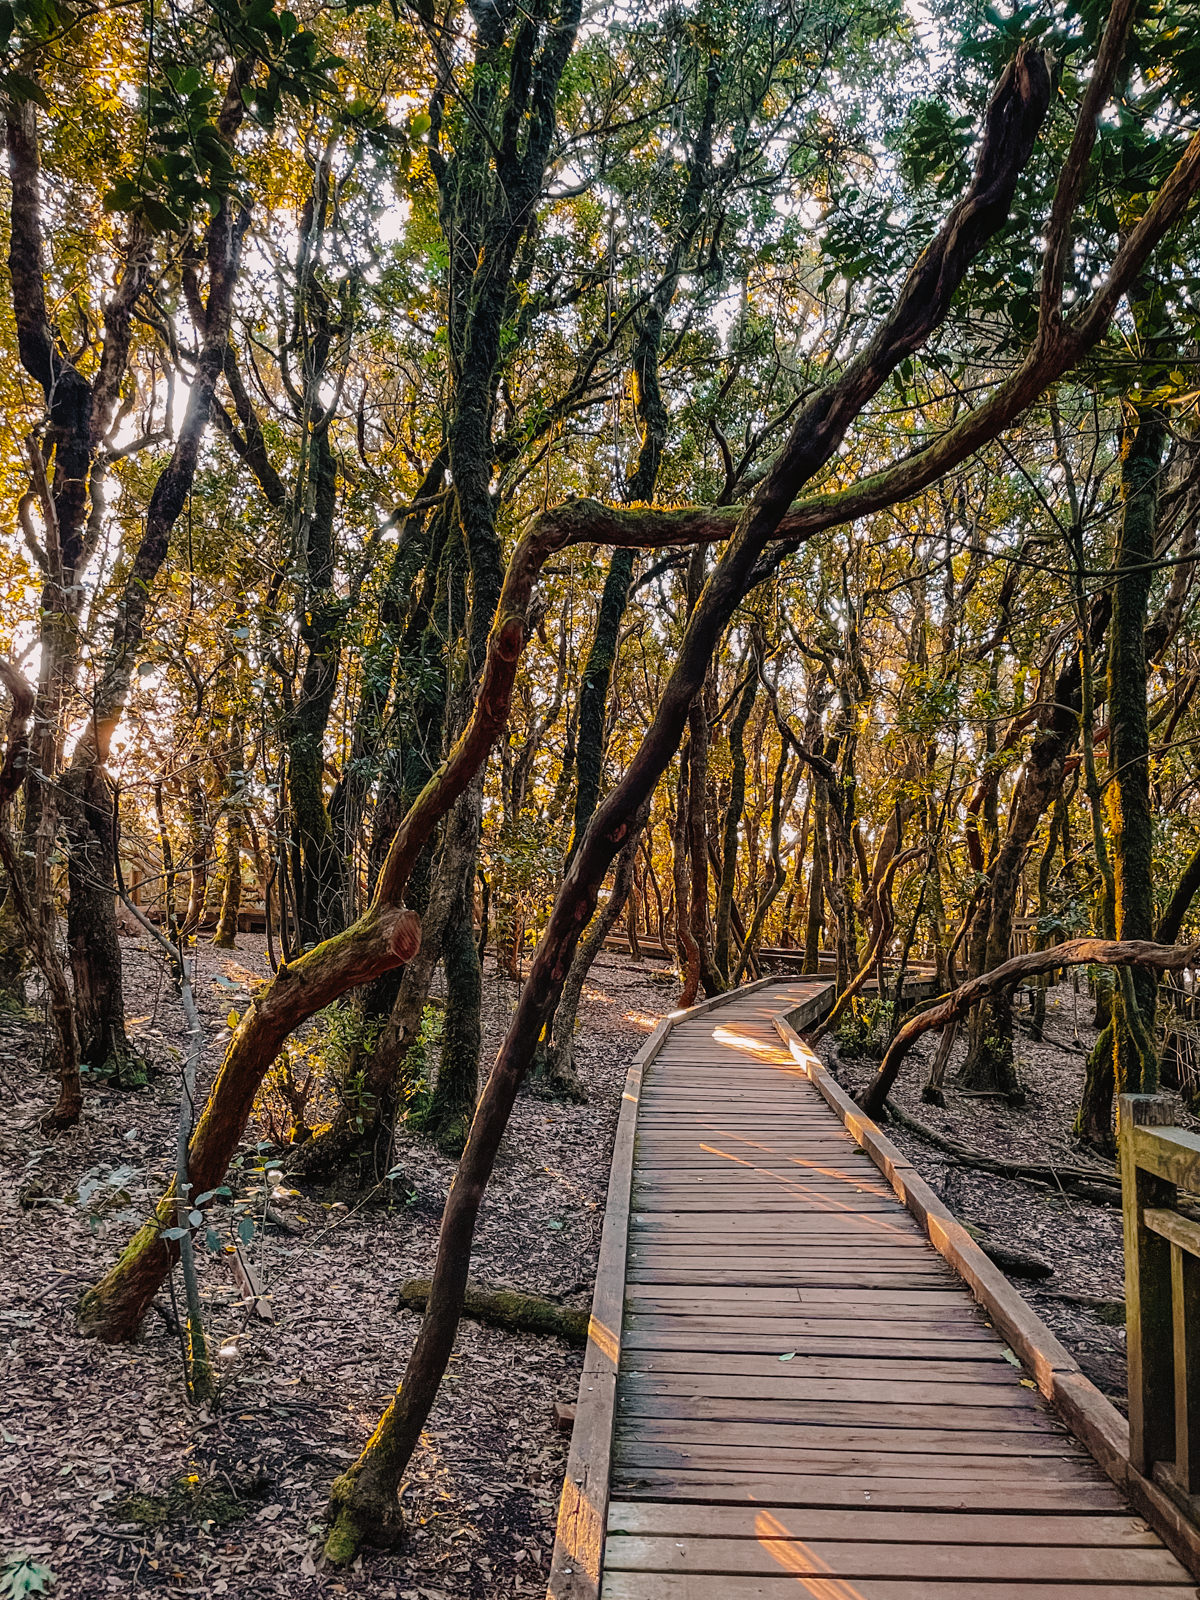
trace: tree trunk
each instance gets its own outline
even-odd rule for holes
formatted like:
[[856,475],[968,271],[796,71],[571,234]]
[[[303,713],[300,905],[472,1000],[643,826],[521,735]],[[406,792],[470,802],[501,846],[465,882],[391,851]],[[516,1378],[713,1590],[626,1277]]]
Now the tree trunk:
[[825,821],[826,807],[823,785],[814,778],[810,782],[810,792],[816,796],[813,804],[812,845],[802,972],[806,975],[818,974],[823,921],[827,842]]
[[683,984],[676,1008],[685,1009],[696,1002],[701,977],[699,948],[694,935],[690,906],[689,848],[690,800],[690,741],[680,751],[672,840],[675,938],[682,971]]
[[184,935],[194,933],[202,920],[207,893],[208,861],[211,845],[211,835],[206,816],[206,794],[193,768],[189,767],[185,775],[186,797],[189,822],[188,857],[188,898],[182,926]]
[[[1107,666],[1109,781],[1107,803],[1115,893],[1116,935],[1122,940],[1154,938],[1153,819],[1150,797],[1146,638],[1147,609],[1154,570],[1159,489],[1166,431],[1162,414],[1152,410],[1143,413],[1125,440],[1122,463],[1123,512],[1117,551]],[[1157,978],[1152,972],[1137,970],[1114,993],[1115,1068],[1118,1093],[1151,1094],[1157,1090],[1159,1063],[1154,1031]]]
[[540,1048],[529,1078],[532,1091],[556,1098],[583,1102],[587,1096],[575,1067],[574,1036],[577,1015],[585,980],[631,892],[636,856],[642,840],[641,829],[632,832],[617,858],[611,892],[603,908],[597,912],[576,951],[555,1012],[548,1042]]
[[689,745],[691,753],[688,793],[687,835],[690,870],[690,932],[695,946],[699,980],[707,996],[723,992],[725,984],[714,964],[711,951],[708,865],[709,845],[706,806],[708,786],[708,723],[702,691],[695,699],[689,715]]
[[67,859],[68,873],[67,935],[74,986],[76,1020],[82,1061],[95,1073],[109,1078],[124,1088],[142,1087],[147,1081],[145,1063],[130,1045],[126,1034],[121,955],[115,910],[117,893],[111,785],[99,764],[69,771],[62,786],[66,797],[64,829],[68,843]]
[[755,656],[730,721],[728,737],[731,768],[730,793],[725,812],[715,930],[714,962],[725,983],[729,984],[731,973],[730,938],[740,829],[745,803],[746,769],[747,765],[744,734],[758,688],[757,661]]
[[459,1156],[464,1145],[477,1100],[481,1041],[482,977],[473,924],[473,894],[482,804],[482,778],[464,796],[466,845],[455,863],[457,886],[442,941],[442,959],[447,989],[446,1013],[437,1080],[427,1113],[418,1124],[444,1153]]
[[245,749],[244,721],[241,712],[236,711],[232,720],[229,754],[230,765],[226,809],[226,844],[222,875],[222,891],[217,927],[212,941],[218,948],[236,948],[242,888],[241,858],[246,800]]
[[619,548],[613,552],[600,601],[595,630],[584,667],[579,695],[576,764],[577,778],[571,840],[564,865],[566,870],[599,800],[605,750],[605,721],[609,690],[617,654],[621,622],[625,612],[637,554],[635,550]]
[[1093,964],[1112,966],[1139,966],[1158,972],[1179,971],[1195,963],[1198,947],[1165,946],[1146,941],[1116,941],[1087,938],[1067,941],[1048,950],[1025,952],[967,982],[944,1000],[909,1019],[893,1039],[874,1079],[857,1098],[860,1105],[873,1118],[880,1114],[906,1057],[919,1038],[932,1029],[944,1029],[997,990],[1012,988],[1029,977],[1058,966]]
[[[983,964],[971,967],[974,975],[1002,964],[1009,957],[1017,893],[1027,850],[1043,817],[1061,788],[1066,758],[1078,734],[1083,688],[1078,653],[1071,652],[1056,678],[1052,702],[1026,760],[1007,829],[992,866],[988,889],[976,914],[975,927],[985,931],[974,959]],[[1013,1066],[1012,1048],[1013,1032],[1011,995],[1006,992],[994,995],[971,1021],[967,1056],[957,1081],[971,1090],[1000,1093],[1017,1102],[1022,1096]],[[1103,640],[1112,606],[1106,590],[1092,604],[1087,624],[1093,649]]]

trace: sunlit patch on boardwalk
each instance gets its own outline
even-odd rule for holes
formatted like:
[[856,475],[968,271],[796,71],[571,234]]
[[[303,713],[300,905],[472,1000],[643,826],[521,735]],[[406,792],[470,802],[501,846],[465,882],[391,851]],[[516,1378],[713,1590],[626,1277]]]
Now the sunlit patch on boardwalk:
[[784,1571],[798,1578],[800,1589],[815,1600],[863,1600],[862,1591],[851,1584],[830,1575],[830,1567],[803,1542],[793,1539],[778,1518],[769,1512],[761,1512],[755,1519],[755,1533],[761,1547]]

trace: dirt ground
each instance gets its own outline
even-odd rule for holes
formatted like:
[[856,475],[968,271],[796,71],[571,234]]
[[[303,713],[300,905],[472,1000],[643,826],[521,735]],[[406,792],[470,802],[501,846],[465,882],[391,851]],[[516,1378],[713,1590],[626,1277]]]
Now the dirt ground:
[[[79,1293],[114,1257],[162,1189],[171,1167],[180,1073],[170,1050],[183,1033],[178,1003],[145,941],[126,939],[127,988],[137,1043],[161,1069],[141,1092],[90,1091],[80,1127],[51,1139],[37,1129],[54,1087],[38,1070],[39,1025],[0,1017],[0,1528],[0,1567],[20,1552],[56,1573],[55,1600],[91,1600],[102,1595],[280,1597],[370,1594],[374,1600],[493,1600],[543,1596],[568,1437],[554,1428],[554,1401],[574,1401],[582,1354],[557,1341],[463,1325],[453,1363],[403,1497],[411,1537],[401,1555],[373,1556],[365,1570],[325,1574],[315,1569],[328,1484],[356,1455],[393,1391],[419,1320],[395,1309],[398,1286],[410,1276],[428,1274],[451,1165],[414,1140],[400,1139],[397,1177],[363,1198],[289,1193],[290,1180],[265,1179],[251,1139],[231,1186],[253,1215],[265,1201],[287,1230],[269,1222],[247,1249],[272,1303],[273,1325],[247,1315],[224,1255],[202,1262],[204,1304],[222,1379],[219,1404],[197,1414],[183,1400],[179,1345],[162,1315],[151,1315],[137,1344],[113,1349],[78,1339],[72,1318]],[[581,1012],[580,1070],[590,1097],[583,1107],[520,1100],[480,1222],[476,1276],[589,1304],[619,1098],[628,1060],[678,989],[642,966],[605,956],[594,970]],[[243,982],[267,971],[260,939],[244,934],[235,953],[201,947],[197,993],[210,1041],[204,1070],[216,1070],[226,1014],[246,998]],[[485,1059],[498,1041],[517,990],[489,964],[485,977]],[[228,1205],[216,1217],[224,1237],[236,1219]]]
[[[1050,1266],[1050,1276],[1035,1280],[1009,1274],[1010,1280],[1073,1355],[1087,1375],[1123,1410],[1126,1404],[1122,1215],[1118,1206],[1096,1203],[1064,1191],[972,1170],[894,1121],[886,1130],[952,1211],[983,1239]],[[893,1096],[903,1110],[930,1127],[988,1155],[1069,1166],[1103,1165],[1076,1143],[1071,1132],[1082,1089],[1086,1056],[1096,1036],[1091,998],[1066,982],[1048,990],[1044,1041],[1035,1044],[1028,1036],[1028,1011],[1017,1010],[1016,1059],[1027,1104],[1013,1110],[1004,1101],[959,1094],[952,1081],[965,1052],[964,1029],[946,1072],[946,1109],[922,1102],[920,1092],[941,1035],[927,1034],[906,1061]],[[832,1036],[820,1046],[825,1061],[849,1089],[857,1090],[875,1070],[877,1060],[842,1061]]]

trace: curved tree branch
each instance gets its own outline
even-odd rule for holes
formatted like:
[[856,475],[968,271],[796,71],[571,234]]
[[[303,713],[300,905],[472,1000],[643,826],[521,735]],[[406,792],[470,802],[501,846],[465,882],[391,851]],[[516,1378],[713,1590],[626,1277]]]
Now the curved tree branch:
[[1076,965],[1136,966],[1159,971],[1178,971],[1200,960],[1200,943],[1183,946],[1157,944],[1151,941],[1079,939],[1018,955],[965,984],[937,1004],[917,1014],[902,1027],[886,1053],[875,1077],[857,1099],[868,1115],[878,1115],[912,1046],[927,1032],[947,1026],[981,1002],[1010,991],[1027,978],[1060,966]]

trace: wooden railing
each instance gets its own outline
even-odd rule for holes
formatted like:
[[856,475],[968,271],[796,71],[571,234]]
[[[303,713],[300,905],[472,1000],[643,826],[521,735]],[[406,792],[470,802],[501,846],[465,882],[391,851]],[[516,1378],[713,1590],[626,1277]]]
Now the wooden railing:
[[1123,1197],[1126,1277],[1130,1463],[1135,1470],[1164,1489],[1193,1522],[1200,1521],[1200,1224],[1180,1211],[1179,1190],[1200,1195],[1200,1136],[1174,1124],[1178,1119],[1178,1101],[1165,1095],[1121,1095],[1119,1102],[1119,1144]]

